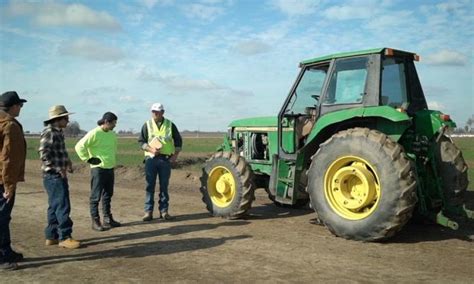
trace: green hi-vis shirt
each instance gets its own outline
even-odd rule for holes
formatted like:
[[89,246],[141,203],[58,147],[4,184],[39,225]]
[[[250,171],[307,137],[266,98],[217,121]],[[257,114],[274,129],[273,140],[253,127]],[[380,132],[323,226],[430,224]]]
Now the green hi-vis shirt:
[[97,167],[106,169],[110,169],[114,168],[116,164],[117,142],[117,136],[115,132],[111,131],[106,132],[99,126],[94,129],[90,131],[82,138],[78,142],[75,146],[76,153],[82,161],[86,161],[93,157],[99,158],[102,162],[97,165],[91,165],[92,168]]

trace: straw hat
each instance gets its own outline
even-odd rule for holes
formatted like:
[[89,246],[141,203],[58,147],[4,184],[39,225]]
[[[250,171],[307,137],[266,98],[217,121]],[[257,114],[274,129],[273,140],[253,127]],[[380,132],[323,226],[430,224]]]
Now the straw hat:
[[50,108],[48,112],[48,119],[43,122],[46,123],[56,118],[57,118],[70,115],[74,113],[70,112],[68,112],[64,106],[62,105],[57,105],[50,107]]

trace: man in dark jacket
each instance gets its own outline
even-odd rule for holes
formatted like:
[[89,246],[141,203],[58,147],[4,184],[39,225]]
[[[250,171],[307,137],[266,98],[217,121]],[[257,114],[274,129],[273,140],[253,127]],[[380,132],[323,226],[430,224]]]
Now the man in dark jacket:
[[26,143],[23,131],[22,126],[14,117],[18,117],[21,109],[26,100],[20,99],[17,93],[13,91],[9,91],[2,94],[0,98],[0,194],[0,271],[13,270],[17,269],[17,263],[23,259],[23,255],[14,251],[11,247],[11,243],[9,226],[11,218],[11,213],[14,205],[17,182],[24,181],[24,177],[26,153]]

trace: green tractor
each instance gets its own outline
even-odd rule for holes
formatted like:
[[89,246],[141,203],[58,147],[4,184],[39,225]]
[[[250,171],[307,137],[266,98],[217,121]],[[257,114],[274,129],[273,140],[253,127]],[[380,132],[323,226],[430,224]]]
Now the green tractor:
[[240,218],[246,214],[255,198],[255,188],[264,188],[275,205],[301,207],[309,204],[315,210],[318,220],[336,236],[363,241],[376,241],[394,236],[414,215],[426,217],[444,226],[457,229],[456,216],[473,219],[474,213],[464,206],[464,195],[468,187],[467,166],[461,152],[446,133],[456,125],[447,114],[428,109],[414,63],[420,58],[414,53],[388,48],[367,50],[329,55],[300,62],[301,70],[277,117],[264,117],[236,120],[230,124],[224,142],[204,166],[201,181],[202,198],[212,215],[230,218]]

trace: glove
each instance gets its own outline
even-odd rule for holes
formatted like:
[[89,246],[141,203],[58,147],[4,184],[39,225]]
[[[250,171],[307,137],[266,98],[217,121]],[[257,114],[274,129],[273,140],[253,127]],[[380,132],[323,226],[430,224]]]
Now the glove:
[[97,165],[101,163],[102,162],[99,158],[95,157],[93,157],[89,159],[88,158],[87,163],[88,163],[92,165]]

